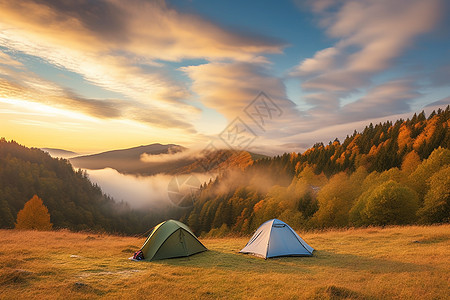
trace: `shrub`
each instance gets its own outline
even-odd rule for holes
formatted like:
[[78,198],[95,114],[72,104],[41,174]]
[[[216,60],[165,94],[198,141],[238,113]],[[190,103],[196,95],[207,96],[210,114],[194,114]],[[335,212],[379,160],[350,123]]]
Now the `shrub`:
[[389,180],[373,190],[368,196],[361,211],[361,220],[367,225],[378,225],[401,224],[405,224],[412,223],[416,218],[416,213],[418,209],[418,198],[416,193],[411,189],[392,180]]

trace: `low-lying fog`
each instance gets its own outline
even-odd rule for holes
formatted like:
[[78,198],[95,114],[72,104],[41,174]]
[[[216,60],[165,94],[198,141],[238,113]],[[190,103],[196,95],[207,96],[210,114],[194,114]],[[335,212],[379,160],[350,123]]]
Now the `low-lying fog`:
[[[104,193],[109,195],[117,201],[124,201],[130,204],[131,207],[140,209],[145,208],[152,208],[170,205],[175,205],[173,197],[169,198],[169,191],[172,192],[177,187],[173,185],[173,180],[169,188],[169,183],[174,179],[175,175],[166,175],[160,174],[152,176],[145,176],[125,175],[120,173],[114,169],[108,168],[99,170],[86,170],[91,181],[99,185]],[[189,188],[199,188],[200,184],[207,182],[212,178],[212,174],[202,174],[196,173],[194,174],[177,176],[183,180],[187,176],[193,176],[196,180],[190,182],[195,182],[195,187],[191,184]]]

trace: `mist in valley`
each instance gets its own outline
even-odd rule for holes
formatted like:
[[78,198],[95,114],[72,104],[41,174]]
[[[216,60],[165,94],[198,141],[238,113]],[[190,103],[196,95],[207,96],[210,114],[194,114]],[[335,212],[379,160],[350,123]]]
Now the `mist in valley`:
[[[169,191],[174,189],[173,184],[169,188],[169,183],[176,178],[180,178],[173,175],[160,174],[149,176],[141,176],[120,174],[117,170],[109,168],[98,170],[86,170],[87,174],[92,182],[100,186],[103,192],[114,198],[115,201],[123,201],[129,204],[131,208],[138,209],[165,209],[169,207],[177,208],[177,203],[173,201],[173,198],[169,198]],[[214,175],[203,173],[194,173],[189,175],[195,177],[198,184],[195,188],[199,188],[204,182],[208,182]],[[184,188],[180,185],[180,192],[184,192]]]

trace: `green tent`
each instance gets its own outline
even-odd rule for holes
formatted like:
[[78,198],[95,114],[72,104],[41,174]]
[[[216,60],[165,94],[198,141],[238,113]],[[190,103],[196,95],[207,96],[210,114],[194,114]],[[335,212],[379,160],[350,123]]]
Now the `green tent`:
[[161,223],[154,228],[146,240],[141,249],[144,255],[144,259],[149,261],[156,260],[179,257],[185,257],[208,250],[196,237],[186,225],[180,222],[173,220],[169,220]]

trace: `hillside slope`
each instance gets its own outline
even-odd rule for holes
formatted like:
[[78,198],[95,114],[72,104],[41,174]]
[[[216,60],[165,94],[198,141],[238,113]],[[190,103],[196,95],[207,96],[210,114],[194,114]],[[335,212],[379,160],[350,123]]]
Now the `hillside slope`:
[[411,119],[368,126],[360,133],[356,131],[342,142],[336,140],[326,145],[319,143],[303,153],[290,153],[257,161],[242,172],[226,172],[201,190],[197,196],[193,208],[181,219],[186,222],[197,232],[209,232],[213,235],[221,235],[229,232],[240,233],[249,233],[256,229],[263,221],[273,218],[280,218],[296,228],[314,228],[419,223],[450,222],[450,106],[443,110],[438,110],[426,118],[425,113],[415,114]]
[[53,158],[41,150],[35,148],[31,149],[20,145],[13,141],[8,142],[4,139],[0,139],[0,228],[13,228],[18,212],[31,197],[36,194],[41,198],[48,209],[55,228],[68,228],[72,230],[93,230],[115,232],[135,233],[147,230],[149,226],[153,226],[165,218],[164,212],[134,212],[123,203],[117,203],[109,197],[103,194],[101,189],[96,185],[91,184],[85,172],[79,171],[74,171],[72,166],[67,160]]

